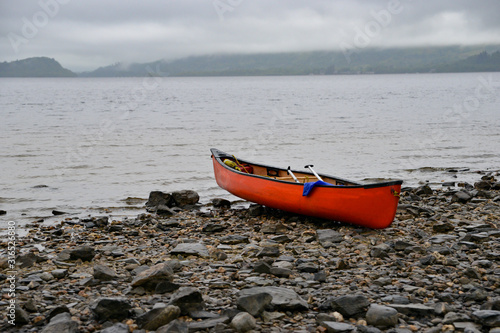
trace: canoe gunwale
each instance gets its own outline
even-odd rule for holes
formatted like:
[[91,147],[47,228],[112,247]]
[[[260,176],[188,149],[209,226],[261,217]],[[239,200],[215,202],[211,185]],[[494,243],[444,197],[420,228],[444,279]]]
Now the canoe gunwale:
[[[340,178],[338,177],[325,174],[318,174],[325,178],[331,178],[339,181],[357,185],[317,185],[317,187],[332,188],[338,188],[349,189],[362,188],[366,189],[398,185],[400,185],[404,182],[401,180],[394,180],[382,182],[365,184]],[[217,149],[213,148],[211,150],[212,155],[219,164],[226,169],[241,176],[258,178],[259,179],[263,179],[270,181],[288,184],[298,186],[304,186],[304,183],[298,183],[285,180],[276,179],[248,173],[237,170],[230,167],[223,162],[223,158],[228,158],[233,159],[234,157]],[[266,168],[276,169],[286,171],[286,169],[247,161],[238,158],[238,162]],[[312,178],[315,177],[312,173],[295,170],[290,170],[293,172],[310,174]]]

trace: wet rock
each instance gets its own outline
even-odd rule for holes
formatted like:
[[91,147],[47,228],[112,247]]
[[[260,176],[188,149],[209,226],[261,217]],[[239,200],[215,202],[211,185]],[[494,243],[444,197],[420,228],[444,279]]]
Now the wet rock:
[[415,194],[420,196],[425,195],[431,195],[433,194],[433,190],[432,189],[429,185],[425,185],[420,187],[415,191]]
[[156,211],[157,207],[160,206],[172,207],[172,197],[170,194],[159,191],[153,191],[151,192],[150,192],[148,200],[145,205],[147,210],[150,211]]
[[219,198],[214,198],[213,200],[212,198],[212,203],[213,207],[218,208],[225,208],[227,209],[231,207],[231,205],[230,201],[225,199]]
[[371,304],[366,314],[366,320],[368,324],[380,328],[391,327],[395,326],[398,322],[398,313],[396,309],[386,306],[379,305],[375,304]]
[[249,208],[248,209],[248,215],[252,217],[254,217],[261,216],[264,212],[264,207],[263,207],[260,205],[251,204]]
[[270,304],[277,310],[288,311],[304,311],[308,309],[308,305],[306,301],[299,296],[296,292],[290,289],[279,287],[270,286],[268,287],[256,287],[244,289],[238,293],[238,297],[244,297],[255,294],[263,293],[271,295],[272,299]]
[[4,210],[0,210],[0,215],[6,215],[7,213],[8,212]]
[[78,323],[72,320],[70,314],[66,312],[59,314],[52,318],[49,323],[42,331],[42,333],[74,333],[78,332]]
[[256,319],[250,314],[246,312],[242,312],[238,314],[232,319],[230,326],[238,332],[247,332],[251,330],[256,327]]
[[475,183],[474,184],[474,188],[478,190],[490,190],[492,186],[491,182],[484,180],[482,180]]
[[335,243],[337,243],[341,242],[344,238],[344,236],[340,233],[332,229],[319,229],[321,230],[317,230],[317,237],[318,241],[324,248],[328,248],[334,246]]
[[67,212],[56,210],[52,210],[52,214],[55,216],[57,216],[67,214]]
[[100,322],[104,322],[108,320],[118,320],[120,321],[128,317],[131,306],[128,300],[123,298],[99,298],[91,307],[92,311]]
[[209,257],[209,252],[207,248],[204,244],[198,243],[180,243],[171,251],[171,255],[193,255],[203,257]]
[[192,205],[196,204],[199,200],[199,196],[197,192],[190,190],[182,190],[184,191],[180,191],[172,192],[172,197],[175,203],[178,207],[182,207],[188,205]]
[[155,308],[138,317],[136,321],[140,329],[155,331],[160,327],[166,325],[175,319],[179,317],[180,313],[179,307],[171,305],[163,307]]
[[93,270],[93,277],[98,280],[105,281],[110,281],[114,280],[118,277],[117,276],[116,272],[112,269],[106,266],[102,265],[94,265]]
[[237,299],[237,306],[239,310],[245,311],[255,317],[261,314],[270,304],[273,298],[270,294],[266,293],[256,293],[258,294],[253,294],[245,296],[242,296]]
[[149,268],[143,271],[136,276],[131,283],[131,287],[138,287],[142,286],[147,290],[155,290],[158,284],[165,281],[169,282],[173,280],[173,270],[169,263],[160,263]]
[[192,311],[203,310],[204,306],[204,302],[202,296],[200,292],[197,288],[191,287],[182,287],[174,294],[172,296],[170,300],[170,304],[179,307],[181,315],[185,315]]

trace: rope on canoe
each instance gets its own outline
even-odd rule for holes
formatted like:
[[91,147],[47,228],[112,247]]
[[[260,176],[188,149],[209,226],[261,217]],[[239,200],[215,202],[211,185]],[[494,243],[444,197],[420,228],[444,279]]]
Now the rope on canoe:
[[249,174],[249,173],[243,165],[239,162],[235,156],[236,155],[232,155],[232,156],[235,160],[235,161],[240,168],[240,171],[244,171],[245,173]]

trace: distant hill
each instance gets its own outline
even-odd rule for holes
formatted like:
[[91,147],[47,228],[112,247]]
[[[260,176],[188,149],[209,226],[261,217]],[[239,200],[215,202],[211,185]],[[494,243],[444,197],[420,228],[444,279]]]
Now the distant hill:
[[45,57],[35,57],[9,62],[4,62],[0,63],[0,77],[76,77],[77,75],[71,71],[62,67],[56,60]]
[[272,75],[347,74],[370,73],[376,74],[393,73],[491,71],[500,71],[496,53],[500,50],[500,44],[490,46],[474,46],[462,47],[458,46],[438,47],[404,48],[378,49],[374,48],[356,49],[344,53],[340,51],[320,51],[285,53],[217,55],[193,56],[171,61],[160,60],[155,62],[126,64],[121,63],[99,68],[92,72],[80,73],[79,76],[90,77],[131,77],[154,76],[228,76],[251,75]]

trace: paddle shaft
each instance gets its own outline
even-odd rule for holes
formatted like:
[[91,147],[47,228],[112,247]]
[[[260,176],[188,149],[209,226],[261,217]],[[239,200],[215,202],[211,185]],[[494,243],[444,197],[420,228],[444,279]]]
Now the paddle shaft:
[[306,165],[305,168],[309,168],[311,171],[315,176],[318,180],[323,181],[322,178],[311,168],[315,165]]
[[299,181],[295,175],[293,173],[290,168],[290,166],[288,166],[287,172],[290,174],[295,181],[295,182],[299,183]]

